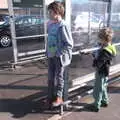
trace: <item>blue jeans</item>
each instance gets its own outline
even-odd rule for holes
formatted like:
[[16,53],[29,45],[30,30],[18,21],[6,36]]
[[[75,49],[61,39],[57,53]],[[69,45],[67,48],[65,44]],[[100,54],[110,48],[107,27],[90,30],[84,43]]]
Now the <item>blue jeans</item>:
[[95,75],[95,80],[96,78],[94,87],[93,92],[93,96],[95,100],[94,105],[99,109],[101,105],[101,103],[107,103],[108,105],[108,98],[107,87],[107,83],[108,77],[107,77],[103,74],[101,74],[97,71]]
[[60,58],[58,57],[51,57],[53,58],[48,58],[48,98],[49,100],[53,100],[53,98],[57,96],[59,97],[63,97],[64,83],[65,81],[64,76],[64,72],[66,67],[64,67],[61,65]]

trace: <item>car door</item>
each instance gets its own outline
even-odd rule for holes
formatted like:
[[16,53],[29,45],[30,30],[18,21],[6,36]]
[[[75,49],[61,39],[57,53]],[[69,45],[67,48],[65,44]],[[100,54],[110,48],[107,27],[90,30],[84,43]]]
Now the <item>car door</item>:
[[34,35],[39,35],[44,33],[44,20],[43,22],[40,16],[35,16],[33,17],[32,18],[32,27],[34,28],[32,28],[34,32],[33,31]]
[[23,23],[24,25],[23,21],[23,17],[17,17],[15,21],[15,27],[16,35],[17,37],[24,36],[24,32],[25,34],[24,29]]
[[28,36],[32,35],[32,30],[33,32],[31,24],[32,24],[32,22],[31,17],[27,16],[23,16],[25,17],[21,17],[18,21],[17,19],[15,27],[16,29],[16,35],[20,37],[21,36]]

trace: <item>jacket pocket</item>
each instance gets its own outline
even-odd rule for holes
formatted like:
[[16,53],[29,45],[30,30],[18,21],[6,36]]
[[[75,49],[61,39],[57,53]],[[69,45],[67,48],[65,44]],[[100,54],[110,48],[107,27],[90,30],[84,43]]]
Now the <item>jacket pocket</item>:
[[63,66],[67,66],[71,63],[72,57],[72,50],[67,50],[69,51],[64,51],[62,55],[60,55],[60,59],[62,67]]

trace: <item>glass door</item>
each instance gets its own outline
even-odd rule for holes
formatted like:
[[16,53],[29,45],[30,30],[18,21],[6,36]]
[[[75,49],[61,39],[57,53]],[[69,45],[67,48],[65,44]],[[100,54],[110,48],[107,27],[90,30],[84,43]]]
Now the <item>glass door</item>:
[[108,12],[107,14],[108,8],[108,2],[98,1],[91,1],[90,4],[90,26],[88,34],[89,32],[89,37],[88,44],[89,42],[90,46],[93,46],[97,44],[98,43],[98,39],[97,35],[99,31],[99,29],[103,27],[108,25]]
[[71,28],[74,41],[74,45],[75,51],[78,50],[87,48],[91,48],[91,47],[95,46],[95,45],[97,41],[97,34],[100,28],[107,25],[107,20],[108,16],[107,12],[108,6],[108,2],[101,1],[81,0],[72,0],[71,3],[71,12],[72,10],[71,17]]

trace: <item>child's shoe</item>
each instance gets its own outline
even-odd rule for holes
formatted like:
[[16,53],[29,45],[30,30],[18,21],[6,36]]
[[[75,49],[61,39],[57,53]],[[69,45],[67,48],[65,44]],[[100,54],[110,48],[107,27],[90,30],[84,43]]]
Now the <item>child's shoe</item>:
[[101,107],[108,107],[108,103],[106,103],[102,102],[101,105]]
[[99,107],[98,109],[95,105],[91,104],[85,107],[87,108],[87,109],[94,112],[98,112],[99,111]]
[[57,97],[55,101],[52,103],[53,107],[57,107],[61,105],[63,103],[63,99],[61,97]]

